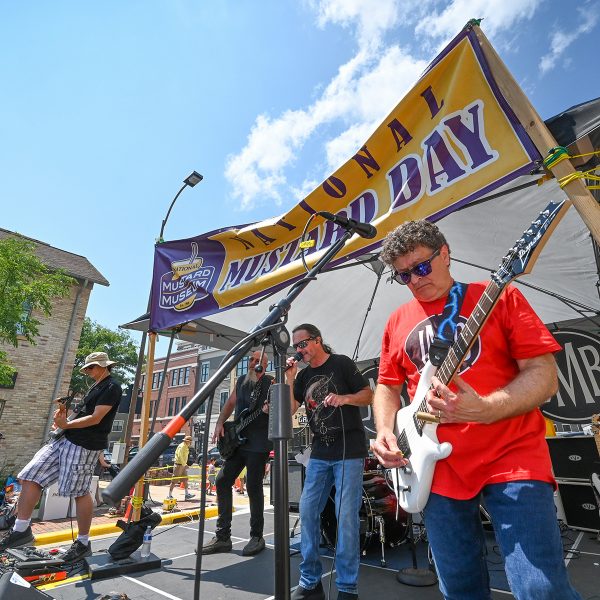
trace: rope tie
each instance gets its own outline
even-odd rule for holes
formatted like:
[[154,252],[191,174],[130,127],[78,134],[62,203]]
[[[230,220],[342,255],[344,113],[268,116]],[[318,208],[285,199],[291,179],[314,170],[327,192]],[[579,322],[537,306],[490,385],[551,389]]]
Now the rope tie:
[[571,158],[566,148],[562,146],[557,146],[549,150],[547,155],[543,162],[544,167],[549,170],[555,166],[562,161]]
[[144,500],[142,496],[132,496],[131,499],[131,505],[132,505],[134,509],[142,508]]

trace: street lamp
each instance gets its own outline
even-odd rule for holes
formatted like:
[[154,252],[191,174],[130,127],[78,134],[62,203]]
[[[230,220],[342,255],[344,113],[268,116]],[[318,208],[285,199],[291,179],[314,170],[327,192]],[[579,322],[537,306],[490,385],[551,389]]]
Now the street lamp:
[[179,196],[186,187],[193,187],[203,179],[202,175],[195,171],[193,171],[188,177],[184,179],[184,184],[179,190],[173,199],[170,205],[165,217],[162,222],[160,233],[157,242],[160,243],[164,242],[163,235],[164,229],[172,209]]
[[[147,332],[143,331],[141,340],[137,367],[132,392],[132,396],[126,433],[125,437],[127,454],[131,445],[131,437],[135,415],[135,407],[137,395],[140,385],[141,375],[144,359],[147,336]],[[182,192],[186,187],[193,187],[203,179],[202,175],[193,170],[190,175],[184,179],[184,184],[179,190],[173,199],[170,205],[165,217],[162,221],[159,237],[157,243],[163,243],[163,232],[171,211],[175,203]],[[149,314],[151,307],[151,300],[149,296],[147,311]],[[147,386],[151,386],[151,381],[146,381]],[[142,435],[140,430],[140,443],[142,440]]]

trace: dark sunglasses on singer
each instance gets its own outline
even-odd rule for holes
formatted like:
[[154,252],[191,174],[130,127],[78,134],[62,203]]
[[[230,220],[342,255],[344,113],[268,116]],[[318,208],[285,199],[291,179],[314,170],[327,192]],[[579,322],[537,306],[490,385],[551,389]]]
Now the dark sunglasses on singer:
[[419,277],[423,277],[429,275],[432,271],[431,261],[440,254],[441,248],[434,251],[430,258],[419,263],[410,269],[405,271],[399,272],[397,270],[392,278],[402,285],[406,285],[410,283],[413,274]]

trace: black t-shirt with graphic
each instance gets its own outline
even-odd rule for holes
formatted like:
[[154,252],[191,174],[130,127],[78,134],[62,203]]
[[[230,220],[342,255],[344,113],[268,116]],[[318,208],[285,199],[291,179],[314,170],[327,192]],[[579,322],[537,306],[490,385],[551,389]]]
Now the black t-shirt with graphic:
[[[247,416],[260,406],[267,400],[270,386],[273,380],[272,376],[264,375],[255,383],[248,380],[246,374],[238,379],[236,386],[236,399],[235,418],[237,419],[245,409],[248,409],[244,416]],[[246,442],[241,446],[241,450],[252,452],[270,452],[273,446],[268,437],[269,415],[262,411],[240,434],[241,437],[246,438]]]
[[359,407],[351,405],[344,405],[340,407],[323,406],[323,401],[330,392],[341,395],[356,393],[368,386],[368,383],[350,358],[344,355],[331,354],[324,364],[315,368],[309,366],[299,371],[294,383],[294,398],[305,405],[308,419],[313,436],[311,457],[324,460],[338,460],[344,458],[362,458],[368,455],[365,433]]
[[65,437],[71,442],[89,450],[104,450],[108,445],[108,438],[122,395],[122,388],[118,382],[109,376],[93,386],[82,401],[85,405],[84,409],[76,418],[92,415],[97,405],[111,405],[111,410],[95,425],[83,428],[65,430]]

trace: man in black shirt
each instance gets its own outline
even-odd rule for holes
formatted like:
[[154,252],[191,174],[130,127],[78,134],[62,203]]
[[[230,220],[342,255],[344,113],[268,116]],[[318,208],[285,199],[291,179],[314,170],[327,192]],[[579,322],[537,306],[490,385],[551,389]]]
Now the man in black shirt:
[[236,479],[246,466],[246,487],[250,504],[250,540],[241,552],[245,556],[252,556],[262,551],[265,546],[263,535],[264,519],[264,495],[262,487],[266,464],[272,445],[268,438],[268,394],[273,378],[265,373],[268,362],[267,354],[256,351],[249,356],[248,373],[238,379],[235,389],[221,410],[213,436],[213,444],[224,434],[224,424],[234,411],[236,420],[245,411],[244,416],[257,412],[257,416],[239,434],[246,439],[245,443],[235,450],[234,454],[226,459],[216,478],[216,488],[218,507],[218,516],[216,534],[212,540],[202,548],[202,554],[211,554],[219,552],[229,552],[232,548],[231,537],[231,527],[233,498],[232,487]]
[[364,459],[367,455],[366,439],[359,407],[371,405],[372,391],[355,364],[349,357],[332,353],[331,348],[323,342],[320,330],[312,324],[301,324],[293,330],[293,346],[302,356],[302,361],[309,365],[299,372],[294,358],[289,358],[285,381],[293,388],[292,409],[294,413],[300,403],[305,404],[308,421],[313,435],[312,447],[300,503],[301,541],[300,583],[292,595],[292,600],[320,600],[325,597],[321,581],[322,567],[319,556],[320,516],[335,484],[335,513],[337,518],[336,565],[336,585],[338,589],[338,600],[358,598],[357,587],[360,551],[359,512],[362,499],[362,486]]
[[110,360],[105,352],[94,352],[86,357],[85,363],[81,370],[95,381],[82,401],[81,408],[76,417],[67,421],[67,407],[58,400],[58,407],[54,414],[54,439],[39,450],[33,458],[17,475],[23,487],[19,496],[17,519],[13,527],[0,540],[0,550],[30,545],[34,540],[30,524],[31,516],[44,488],[58,480],[58,495],[74,498],[78,528],[78,537],[62,558],[67,562],[75,562],[91,554],[89,534],[93,513],[93,502],[90,492],[90,484],[99,455],[108,444],[108,436],[123,393],[119,383],[112,378],[110,371],[115,362]]

